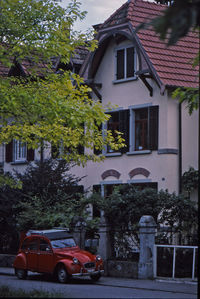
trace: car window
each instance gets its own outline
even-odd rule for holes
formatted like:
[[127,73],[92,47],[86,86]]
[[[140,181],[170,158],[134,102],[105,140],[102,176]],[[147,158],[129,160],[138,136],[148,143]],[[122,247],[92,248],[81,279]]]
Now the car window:
[[49,244],[46,240],[42,239],[40,239],[40,251],[50,251],[51,249]]
[[76,244],[73,238],[67,238],[65,239],[55,240],[51,240],[51,244],[53,248],[60,248],[71,247],[75,247],[76,245]]
[[23,241],[21,248],[23,250],[27,249],[28,243],[29,243],[29,239],[27,239]]
[[36,251],[38,248],[38,240],[36,239],[32,239],[34,240],[31,240],[28,246],[28,249],[32,251]]

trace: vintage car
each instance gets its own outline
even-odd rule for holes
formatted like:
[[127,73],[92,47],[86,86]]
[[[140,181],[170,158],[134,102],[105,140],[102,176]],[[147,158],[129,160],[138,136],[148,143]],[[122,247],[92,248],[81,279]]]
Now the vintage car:
[[72,235],[67,230],[61,229],[52,229],[48,230],[29,231],[27,235],[21,243],[18,253],[14,261],[13,266],[14,267],[16,276],[20,279],[26,279],[28,271],[43,273],[49,273],[55,276],[61,284],[68,281],[69,278],[77,276],[89,276],[93,281],[97,281],[101,276],[104,271],[102,258],[98,255],[94,255],[87,251],[81,250],[76,244]]

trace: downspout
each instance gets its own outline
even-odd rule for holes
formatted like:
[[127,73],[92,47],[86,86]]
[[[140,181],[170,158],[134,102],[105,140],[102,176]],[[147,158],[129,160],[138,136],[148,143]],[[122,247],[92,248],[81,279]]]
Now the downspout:
[[179,195],[182,191],[182,106],[180,102],[179,104],[179,165],[178,169],[179,173]]

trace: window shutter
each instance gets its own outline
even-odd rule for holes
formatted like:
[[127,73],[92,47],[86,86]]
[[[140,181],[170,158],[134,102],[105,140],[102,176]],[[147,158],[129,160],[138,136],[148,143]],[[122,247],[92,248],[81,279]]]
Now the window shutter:
[[59,154],[59,150],[58,149],[55,145],[51,145],[51,155],[53,159],[54,159],[58,158]]
[[150,107],[149,108],[149,149],[152,150],[157,150],[158,148],[158,131],[159,121],[159,106],[152,106]]
[[119,113],[119,123],[120,123],[119,127],[119,131],[123,133],[123,136],[122,136],[125,140],[126,147],[121,148],[121,152],[128,152],[129,150],[129,114],[130,114],[128,109],[126,110],[121,110]]
[[120,50],[118,50],[117,53],[117,73],[116,75],[117,79],[116,77],[117,80],[125,78],[124,77],[124,49]]
[[13,141],[9,142],[11,143],[6,144],[6,162],[8,163],[13,161]]
[[134,62],[134,47],[129,47],[131,48],[127,48],[127,75],[126,73],[127,78],[133,77],[134,75],[134,70],[135,72],[134,67],[135,69]]
[[34,159],[34,149],[30,149],[32,148],[28,149],[27,150],[27,161],[33,161]]
[[[94,148],[94,153],[95,155],[99,155],[102,154],[102,150],[101,150],[97,149],[99,150],[95,149],[95,146]],[[102,132],[103,135],[102,129],[103,131],[103,128],[102,123],[99,127],[99,131]]]

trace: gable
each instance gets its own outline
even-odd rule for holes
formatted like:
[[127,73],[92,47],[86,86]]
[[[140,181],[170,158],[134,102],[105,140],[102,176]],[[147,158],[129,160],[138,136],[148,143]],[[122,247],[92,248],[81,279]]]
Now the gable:
[[99,45],[97,50],[89,55],[82,67],[80,74],[86,78],[93,79],[99,66],[111,38],[118,39],[126,38],[132,41],[136,44],[138,50],[137,52],[139,56],[139,74],[144,81],[148,77],[154,78],[162,92],[167,87],[199,87],[198,76],[198,66],[194,69],[192,66],[193,60],[197,55],[199,48],[198,36],[191,32],[184,38],[181,39],[176,45],[168,47],[165,42],[160,40],[158,36],[151,27],[136,32],[137,26],[144,22],[161,15],[166,6],[141,0],[131,0],[129,3],[127,2],[123,5],[102,24],[98,26],[98,33],[97,38],[99,41]]

